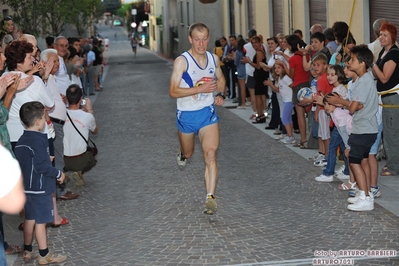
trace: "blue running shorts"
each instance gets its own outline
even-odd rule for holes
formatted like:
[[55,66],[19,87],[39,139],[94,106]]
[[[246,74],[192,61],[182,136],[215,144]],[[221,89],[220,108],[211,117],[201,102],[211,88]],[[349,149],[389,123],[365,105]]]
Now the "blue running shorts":
[[195,111],[184,111],[176,110],[176,124],[180,132],[187,134],[194,133],[197,135],[200,129],[206,126],[214,124],[218,122],[219,118],[216,113],[216,109],[215,109],[214,105],[211,105],[199,110]]

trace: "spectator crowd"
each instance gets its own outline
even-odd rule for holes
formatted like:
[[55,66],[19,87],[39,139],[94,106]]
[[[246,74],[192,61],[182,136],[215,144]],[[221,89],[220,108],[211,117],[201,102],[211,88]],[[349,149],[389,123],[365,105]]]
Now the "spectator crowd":
[[[316,167],[324,167],[321,174],[314,179],[318,182],[333,182],[335,176],[342,181],[338,189],[349,191],[348,209],[354,211],[370,211],[374,209],[374,199],[382,195],[377,181],[379,176],[395,176],[399,174],[398,132],[399,120],[399,97],[398,93],[399,75],[399,52],[397,44],[397,27],[385,19],[377,19],[373,25],[375,41],[367,45],[357,44],[346,22],[338,21],[329,28],[324,29],[317,23],[310,28],[310,44],[304,43],[302,30],[297,29],[290,36],[280,33],[265,39],[254,29],[249,30],[246,39],[241,36],[230,35],[227,42],[225,36],[216,40],[213,52],[220,58],[226,82],[225,95],[238,104],[237,109],[252,108],[253,113],[250,117],[255,124],[266,123],[271,111],[271,118],[265,130],[275,130],[274,134],[278,135],[277,140],[301,149],[319,149],[312,159]],[[386,156],[386,164],[379,174],[377,156]],[[345,162],[344,167],[335,170],[338,155]],[[295,138],[294,133],[299,133],[299,140]]]
[[[1,22],[0,72],[0,134],[1,162],[18,162],[24,185],[26,200],[23,213],[25,220],[17,227],[24,232],[23,247],[6,243],[3,225],[0,212],[0,266],[6,265],[5,255],[23,252],[24,260],[36,259],[40,265],[63,262],[67,259],[65,255],[48,250],[46,226],[58,227],[69,224],[68,219],[60,215],[57,210],[57,200],[73,200],[80,196],[68,189],[68,181],[72,179],[77,187],[85,185],[84,174],[96,165],[95,155],[88,147],[90,133],[97,134],[98,128],[90,99],[85,97],[102,91],[103,47],[100,39],[94,38],[82,38],[58,36],[46,38],[47,48],[42,51],[38,48],[35,36],[16,31],[11,17],[5,17]],[[38,253],[32,249],[34,235],[38,246]],[[2,167],[1,178],[8,176],[7,168]]]

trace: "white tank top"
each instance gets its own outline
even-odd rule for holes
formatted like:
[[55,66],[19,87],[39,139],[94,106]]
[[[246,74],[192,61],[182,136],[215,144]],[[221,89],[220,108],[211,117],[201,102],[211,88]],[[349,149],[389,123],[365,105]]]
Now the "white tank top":
[[[188,89],[192,88],[196,86],[201,86],[205,82],[213,80],[215,76],[216,63],[212,54],[206,51],[207,59],[207,63],[205,68],[201,68],[190,53],[185,52],[181,55],[187,60],[187,70],[183,73],[181,82],[179,87]],[[177,99],[177,109],[181,111],[194,111],[199,110],[205,107],[212,105],[214,101],[213,93],[198,93],[198,94],[185,97]]]

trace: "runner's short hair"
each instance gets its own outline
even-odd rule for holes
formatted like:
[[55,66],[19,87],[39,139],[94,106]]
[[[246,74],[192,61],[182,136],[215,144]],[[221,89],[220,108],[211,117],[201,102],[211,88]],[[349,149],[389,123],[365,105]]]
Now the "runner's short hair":
[[201,32],[205,30],[208,32],[208,36],[209,34],[209,29],[204,23],[200,22],[196,22],[196,23],[191,24],[189,28],[189,36],[192,37],[192,31],[196,29],[197,30]]

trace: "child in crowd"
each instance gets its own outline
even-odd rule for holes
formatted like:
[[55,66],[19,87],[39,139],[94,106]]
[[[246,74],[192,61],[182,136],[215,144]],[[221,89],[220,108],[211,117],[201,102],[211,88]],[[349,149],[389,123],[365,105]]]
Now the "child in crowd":
[[[323,182],[333,182],[333,176],[336,163],[336,151],[338,146],[344,148],[342,144],[342,139],[340,135],[337,127],[334,127],[332,132],[330,136],[330,140],[328,148],[327,163],[327,167],[323,171],[321,175],[316,177],[316,181]],[[327,72],[327,77],[329,84],[333,85],[334,87],[332,91],[337,93],[340,97],[345,98],[347,97],[347,90],[343,84],[347,83],[347,79],[345,75],[344,71],[340,65],[329,65]],[[351,189],[355,189],[355,185],[350,183],[345,183],[339,188],[346,190]],[[341,177],[347,179],[347,176],[341,176]],[[320,100],[320,97],[317,97],[317,100]],[[319,101],[318,104],[322,104]]]
[[372,76],[367,70],[371,65],[373,61],[373,55],[366,45],[357,45],[351,51],[351,58],[349,62],[350,70],[354,71],[359,76],[351,92],[351,101],[347,107],[352,115],[352,132],[349,138],[348,143],[351,148],[349,152],[349,161],[350,167],[355,176],[356,181],[359,188],[358,192],[355,197],[347,199],[350,204],[347,209],[354,211],[369,211],[374,209],[374,196],[370,189],[370,174],[370,166],[368,160],[370,149],[376,140],[378,131],[377,113],[378,109],[378,96],[376,86]]
[[[330,120],[329,116],[325,112],[324,107],[322,104],[322,98],[333,90],[333,85],[328,82],[327,75],[328,62],[327,58],[323,53],[319,53],[313,60],[313,67],[315,71],[319,74],[319,78],[317,82],[317,96],[315,97],[317,106],[314,115],[314,119],[319,125],[318,131],[319,143],[320,148],[319,149],[322,153],[326,155],[328,151],[329,142],[330,136]],[[314,162],[314,166],[327,166],[327,159],[324,155],[320,159]]]
[[263,85],[270,86],[272,90],[280,94],[282,98],[283,102],[283,107],[280,113],[281,120],[287,132],[287,136],[281,140],[282,143],[287,144],[294,144],[296,141],[293,135],[293,127],[292,112],[294,107],[292,101],[292,90],[290,86],[292,84],[292,80],[286,73],[282,65],[274,64],[273,67],[273,77],[275,81],[275,85],[270,79],[265,80]]
[[26,196],[24,230],[24,248],[23,259],[28,260],[32,259],[37,256],[32,251],[33,232],[35,234],[39,249],[38,262],[41,265],[53,263],[59,263],[67,260],[65,255],[56,254],[48,250],[47,241],[46,224],[54,222],[54,215],[52,194],[56,190],[54,178],[57,178],[58,182],[62,183],[65,178],[65,174],[61,171],[53,167],[50,159],[47,134],[43,133],[46,121],[45,116],[45,109],[44,105],[36,101],[24,103],[20,109],[20,118],[26,129],[18,141],[15,148],[15,154],[21,168],[23,176]]
[[[335,143],[343,142],[344,146],[344,150],[348,153],[350,149],[348,142],[349,136],[351,132],[352,126],[352,117],[349,112],[349,110],[330,104],[327,101],[328,97],[335,96],[343,97],[339,93],[333,92],[328,94],[323,98],[323,102],[325,107],[326,112],[330,115],[334,123],[334,130],[331,135],[331,139],[330,144]],[[356,182],[353,174],[350,170],[350,181],[346,182],[339,185],[339,189],[344,190],[353,190],[357,189]],[[339,138],[334,136],[336,136],[335,131],[339,132]],[[334,148],[330,145],[329,149],[335,150],[336,146]],[[335,158],[334,154],[330,154],[328,155]],[[335,162],[333,163],[334,167],[335,167]],[[332,175],[330,175],[332,182]],[[329,168],[327,165],[327,169]],[[334,140],[337,139],[337,141]],[[330,168],[335,169],[331,167]]]
[[[318,126],[319,128],[318,122],[316,122],[314,118],[314,114],[316,109],[316,103],[314,103],[313,99],[303,99],[300,103],[300,104],[307,105],[312,104],[311,108],[308,113],[308,120],[310,123],[310,130],[309,139],[313,138],[317,139],[318,143],[318,150],[317,154],[313,157],[308,159],[315,161],[324,158],[325,155],[324,148],[318,137]],[[316,95],[317,91],[317,81],[320,77],[319,70],[321,70],[317,68],[317,72],[313,66],[310,69],[310,73],[313,78],[310,85],[313,95]]]

